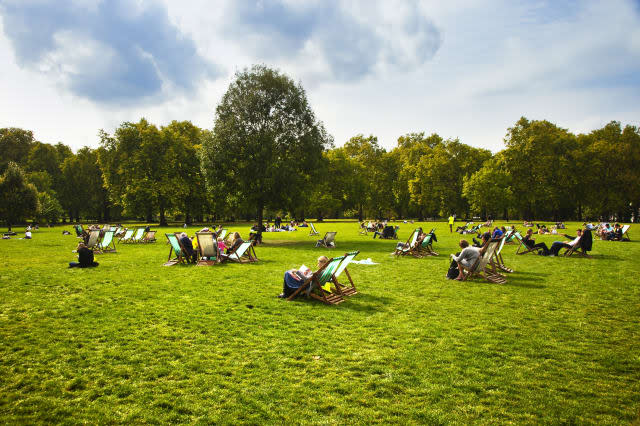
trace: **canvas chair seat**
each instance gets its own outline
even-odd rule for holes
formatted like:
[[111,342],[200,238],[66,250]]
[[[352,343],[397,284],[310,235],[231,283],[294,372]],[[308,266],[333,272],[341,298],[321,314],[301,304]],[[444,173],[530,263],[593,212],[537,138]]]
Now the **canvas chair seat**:
[[115,240],[114,235],[116,231],[110,230],[104,233],[102,240],[98,243],[98,247],[99,251],[103,253],[110,252],[116,252]]
[[488,269],[490,262],[494,255],[500,243],[500,240],[490,240],[481,248],[480,255],[471,267],[466,267],[462,265],[463,276],[462,281],[466,281],[475,276],[481,277],[490,282],[503,284],[506,283],[506,278],[502,275],[494,270],[493,271]]
[[251,263],[256,262],[259,260],[256,255],[254,247],[251,242],[242,242],[234,251],[227,254],[224,257],[225,260],[230,260],[239,263]]
[[325,284],[331,281],[340,264],[344,260],[344,256],[329,259],[329,260],[324,266],[312,274],[312,276],[306,279],[302,285],[292,294],[286,299],[289,301],[293,300],[298,294],[303,293],[308,297],[314,298],[321,301],[326,304],[335,305],[343,302],[345,298],[340,294],[329,291],[324,288]]
[[128,229],[124,232],[126,233],[119,239],[119,242],[124,243],[132,242],[131,241],[132,236],[133,238],[133,233],[134,233],[133,229]]
[[141,242],[146,243],[151,243],[156,242],[156,238],[155,237],[156,231],[148,231],[141,240]]
[[196,264],[198,266],[211,266],[220,262],[220,254],[218,250],[217,241],[213,232],[198,232],[196,233],[198,256],[199,258]]
[[322,240],[318,240],[316,244],[316,247],[334,248],[335,246],[335,235],[338,233],[334,231],[330,231],[332,232],[327,232]]
[[[335,285],[336,290],[340,295],[345,296],[350,296],[354,295],[358,293],[355,286],[351,276],[347,268],[349,264],[359,253],[359,251],[345,253],[341,262],[338,266],[333,274],[332,280]],[[347,286],[341,283],[337,278],[344,272],[351,286]]]
[[309,231],[309,236],[319,235],[319,233],[316,229],[314,223],[310,222],[309,221],[310,233]]
[[399,246],[397,245],[395,249],[393,254],[396,256],[403,255],[410,255],[416,257],[423,257],[423,253],[421,253],[420,249],[417,245],[417,240],[419,235],[422,231],[422,228],[416,228],[411,235],[405,244]]
[[[186,262],[183,248],[179,241],[178,236],[174,233],[164,233],[170,245],[170,250],[167,262],[164,263],[163,266],[172,266],[178,264],[185,264]],[[174,253],[176,257],[172,258],[172,253]]]

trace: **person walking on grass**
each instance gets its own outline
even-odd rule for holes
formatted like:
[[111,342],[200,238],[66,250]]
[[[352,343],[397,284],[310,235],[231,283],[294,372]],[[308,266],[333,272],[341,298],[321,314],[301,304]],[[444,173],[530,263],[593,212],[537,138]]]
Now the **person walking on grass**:
[[450,233],[454,232],[452,231],[455,219],[455,215],[451,214],[448,219],[448,224],[450,229]]

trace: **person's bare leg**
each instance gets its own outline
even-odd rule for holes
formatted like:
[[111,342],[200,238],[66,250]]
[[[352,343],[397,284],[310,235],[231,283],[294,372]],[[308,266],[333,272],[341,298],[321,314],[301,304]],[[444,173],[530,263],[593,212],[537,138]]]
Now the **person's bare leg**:
[[459,273],[458,277],[455,278],[455,280],[460,280],[460,281],[464,278],[463,269],[463,268],[460,262],[457,261],[456,264],[457,262]]

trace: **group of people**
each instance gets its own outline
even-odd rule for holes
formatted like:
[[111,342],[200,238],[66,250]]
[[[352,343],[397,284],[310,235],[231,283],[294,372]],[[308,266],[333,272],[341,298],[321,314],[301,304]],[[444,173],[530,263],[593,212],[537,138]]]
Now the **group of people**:
[[[212,232],[216,240],[219,253],[223,258],[234,252],[244,242],[239,232],[233,232],[225,239],[219,236],[222,230],[221,224],[216,231],[216,227],[214,226],[212,231],[209,227],[202,228],[199,232]],[[198,244],[197,235],[191,238],[183,231],[178,238],[183,249],[184,249],[187,260],[193,263],[197,261],[197,250]]]
[[603,223],[598,226],[596,230],[596,234],[603,240],[614,241],[623,241],[623,231],[621,225],[617,222],[612,228],[610,223]]

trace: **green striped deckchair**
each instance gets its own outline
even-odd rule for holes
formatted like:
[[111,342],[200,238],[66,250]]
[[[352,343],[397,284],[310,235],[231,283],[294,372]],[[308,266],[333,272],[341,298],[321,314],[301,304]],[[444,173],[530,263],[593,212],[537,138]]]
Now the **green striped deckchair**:
[[119,240],[119,242],[124,243],[132,242],[131,241],[131,239],[133,235],[133,229],[126,229],[125,233]]
[[329,260],[323,267],[318,270],[301,285],[287,300],[291,301],[300,293],[304,291],[307,297],[311,297],[331,305],[342,303],[344,299],[342,295],[328,291],[324,287],[331,280],[339,265],[345,257],[341,256]]
[[145,229],[146,228],[137,228],[135,235],[131,238],[131,242],[133,242],[138,243],[143,242],[143,237]]
[[417,240],[419,235],[423,230],[420,228],[416,228],[411,235],[405,244],[401,247],[396,246],[395,250],[393,254],[397,256],[400,255],[411,255],[415,257],[421,257],[421,254],[419,253],[419,249],[416,245]]
[[[182,247],[176,234],[170,233],[164,233],[170,245],[170,250],[167,262],[162,265],[165,266],[172,266],[178,264],[185,264],[186,262],[184,256]],[[172,253],[175,253],[175,256],[172,260]]]
[[105,231],[102,239],[98,245],[99,252],[115,252],[116,250],[114,235],[114,230]]

